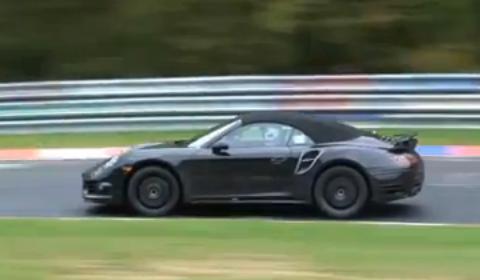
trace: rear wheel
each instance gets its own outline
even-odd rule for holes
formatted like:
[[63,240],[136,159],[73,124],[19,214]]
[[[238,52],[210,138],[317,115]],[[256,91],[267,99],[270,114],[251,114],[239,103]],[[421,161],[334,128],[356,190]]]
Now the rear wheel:
[[314,187],[314,196],[315,202],[318,208],[329,217],[339,219],[347,219],[357,216],[364,208],[368,200],[368,187],[366,182],[362,175],[354,169],[347,167],[339,166],[337,167],[333,167],[325,171],[317,180]]
[[151,217],[168,215],[177,205],[180,198],[180,187],[178,182],[174,176],[168,171],[162,168],[156,167],[146,167],[136,172],[130,181],[127,192],[128,202],[135,212],[142,215]]

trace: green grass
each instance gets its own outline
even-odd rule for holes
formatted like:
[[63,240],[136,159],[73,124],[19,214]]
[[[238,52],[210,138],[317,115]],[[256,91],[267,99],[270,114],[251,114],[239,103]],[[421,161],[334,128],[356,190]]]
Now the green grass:
[[187,139],[201,132],[195,131],[187,131],[185,132],[137,132],[115,133],[95,133],[55,134],[16,135],[0,135],[0,148],[36,148],[91,147],[107,147],[130,146],[136,144],[152,142],[165,141],[180,139]]
[[480,258],[480,228],[459,228],[378,226],[330,223],[283,223],[255,220],[173,220],[134,221],[97,221],[7,220],[0,221],[0,279],[144,279],[140,276],[164,276],[158,279],[337,279],[349,280],[404,279],[479,279],[478,262]]
[[[123,146],[128,146],[141,143],[163,141],[179,139],[187,139],[202,132],[200,131],[186,131],[182,132],[138,132],[116,133],[53,134],[21,135],[0,135],[0,148],[43,148],[66,147],[100,147]],[[419,133],[420,145],[480,145],[480,130],[421,130]],[[393,134],[401,132],[403,130],[396,130],[389,129],[385,130],[379,130],[380,133],[387,134]]]

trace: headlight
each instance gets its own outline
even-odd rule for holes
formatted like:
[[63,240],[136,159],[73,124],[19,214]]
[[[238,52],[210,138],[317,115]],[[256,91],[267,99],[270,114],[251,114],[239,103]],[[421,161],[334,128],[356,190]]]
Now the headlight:
[[105,170],[110,168],[114,166],[118,161],[120,157],[118,156],[114,156],[106,162],[98,167],[97,169],[92,172],[92,175],[95,179],[95,177],[99,177]]
[[119,160],[119,156],[114,156],[103,165],[104,168],[110,168],[114,166],[118,161]]

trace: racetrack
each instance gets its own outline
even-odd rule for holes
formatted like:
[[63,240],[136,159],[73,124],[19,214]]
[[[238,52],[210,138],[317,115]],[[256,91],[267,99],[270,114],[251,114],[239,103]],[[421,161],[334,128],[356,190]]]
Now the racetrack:
[[[90,161],[34,162],[0,163],[0,216],[7,217],[108,217],[131,216],[123,210],[106,208],[85,203],[81,197],[81,172],[92,164],[91,160]],[[361,219],[373,221],[411,222],[434,223],[480,223],[480,159],[454,158],[426,158],[427,177],[425,187],[421,194],[417,197],[382,206],[375,206],[370,208]],[[239,217],[259,217],[281,219],[306,220],[322,219],[311,209],[304,207],[292,206],[197,206],[181,210],[173,216],[180,217]]]

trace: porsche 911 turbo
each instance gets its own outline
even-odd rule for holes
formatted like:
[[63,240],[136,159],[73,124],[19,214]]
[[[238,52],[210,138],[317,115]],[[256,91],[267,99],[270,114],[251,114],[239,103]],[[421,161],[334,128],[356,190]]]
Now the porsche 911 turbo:
[[190,140],[181,140],[168,143],[155,143],[136,146],[122,154],[103,161],[83,173],[83,197],[86,201],[111,205],[119,205],[129,207],[141,215],[153,217],[168,215],[180,204],[222,203],[245,204],[267,203],[294,204],[310,204],[327,216],[338,219],[354,218],[370,203],[383,203],[415,196],[421,191],[424,180],[424,166],[422,158],[414,151],[418,141],[414,135],[383,136],[335,121],[329,121],[304,113],[269,112],[246,114],[225,122]]

